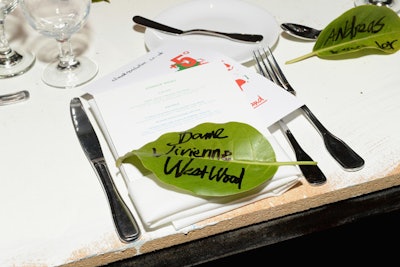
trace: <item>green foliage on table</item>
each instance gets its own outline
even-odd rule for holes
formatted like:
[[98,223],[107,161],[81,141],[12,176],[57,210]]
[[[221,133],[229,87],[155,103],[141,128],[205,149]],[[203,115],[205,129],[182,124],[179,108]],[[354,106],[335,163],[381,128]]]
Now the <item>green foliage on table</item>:
[[101,2],[106,2],[110,3],[110,0],[92,0],[92,3]]
[[155,141],[148,143],[139,149],[131,151],[117,160],[117,167],[126,162],[138,167],[138,162],[142,163],[144,167],[154,173],[157,178],[163,182],[202,196],[227,196],[246,192],[260,186],[273,177],[279,166],[301,164],[316,165],[316,162],[277,162],[273,148],[268,140],[255,128],[247,124],[236,122],[229,122],[224,124],[204,123],[186,131],[167,133],[161,136]]
[[397,52],[400,48],[400,19],[397,13],[389,8],[375,5],[362,5],[349,10],[330,23],[320,34],[315,44],[311,53],[305,55],[289,61],[286,63],[293,63],[316,55],[321,58],[331,59],[340,58],[351,55],[356,56],[361,56],[371,52],[375,52],[389,54]]

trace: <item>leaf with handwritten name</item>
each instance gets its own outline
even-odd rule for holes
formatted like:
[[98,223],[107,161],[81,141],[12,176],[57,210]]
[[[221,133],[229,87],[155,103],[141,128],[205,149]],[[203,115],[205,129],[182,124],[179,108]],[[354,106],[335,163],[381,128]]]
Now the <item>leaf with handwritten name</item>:
[[301,164],[315,165],[317,162],[276,162],[275,153],[270,143],[258,130],[247,124],[236,122],[229,122],[224,124],[204,123],[183,132],[173,132],[164,134],[155,141],[147,144],[137,150],[133,150],[117,160],[117,167],[124,163],[136,165],[138,157],[145,168],[151,171],[163,182],[202,196],[227,196],[246,192],[260,186],[273,177],[279,166]]
[[315,44],[311,53],[286,62],[287,63],[293,63],[316,55],[316,56],[327,59],[331,58],[335,58],[346,56],[351,53],[354,56],[361,56],[373,51],[383,52],[389,54],[394,53],[400,49],[400,18],[392,9],[385,7],[373,5],[363,5],[352,8],[330,23],[320,34]]

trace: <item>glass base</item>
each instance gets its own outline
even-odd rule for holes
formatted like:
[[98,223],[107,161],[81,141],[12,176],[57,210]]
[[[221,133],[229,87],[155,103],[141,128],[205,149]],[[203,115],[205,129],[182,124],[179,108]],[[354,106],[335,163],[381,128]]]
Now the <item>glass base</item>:
[[79,86],[93,79],[97,75],[98,71],[98,67],[96,63],[89,59],[85,57],[78,57],[77,60],[81,63],[78,67],[70,69],[62,69],[58,68],[58,62],[50,63],[45,69],[43,73],[42,78],[43,82],[50,86],[54,87],[63,88],[71,88]]
[[385,6],[392,9],[394,12],[399,13],[400,13],[400,0],[354,0],[355,7],[356,6],[358,6],[368,4],[381,6]]
[[36,57],[31,53],[27,52],[13,51],[13,55],[12,58],[2,58],[0,65],[0,78],[8,78],[23,74],[27,71],[34,65]]

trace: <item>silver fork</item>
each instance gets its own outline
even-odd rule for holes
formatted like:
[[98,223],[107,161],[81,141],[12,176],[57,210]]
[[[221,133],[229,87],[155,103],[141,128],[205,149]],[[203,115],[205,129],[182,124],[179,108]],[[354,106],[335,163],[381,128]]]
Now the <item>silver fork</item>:
[[[347,171],[356,171],[361,169],[365,163],[363,159],[351,148],[343,141],[328,131],[305,104],[301,108],[307,117],[319,132],[323,139],[326,148],[333,158]],[[295,96],[296,92],[289,83],[283,73],[275,59],[269,47],[266,49],[268,50],[262,49],[262,55],[260,51],[254,52],[258,54],[258,58],[262,58],[263,53],[265,59],[258,63],[258,68],[262,67],[269,70],[271,77],[270,79]]]
[[[299,165],[300,169],[308,183],[312,185],[323,185],[326,181],[326,177],[318,166],[319,165]],[[285,134],[294,151],[297,161],[314,161],[303,149],[299,144],[290,130],[284,121],[280,120],[279,123],[281,128]],[[259,73],[274,82],[276,82],[276,76],[271,70],[269,65],[265,64],[262,54],[258,51],[254,51],[253,54],[258,67]]]

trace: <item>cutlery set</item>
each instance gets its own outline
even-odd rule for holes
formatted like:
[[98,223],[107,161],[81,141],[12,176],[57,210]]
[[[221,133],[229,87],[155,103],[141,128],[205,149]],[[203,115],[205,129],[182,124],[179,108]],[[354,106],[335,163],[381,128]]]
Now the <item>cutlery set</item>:
[[[347,171],[356,171],[361,169],[365,163],[363,159],[352,149],[345,142],[329,132],[305,104],[301,108],[305,115],[311,122],[323,138],[326,149],[337,162]],[[296,92],[287,80],[269,48],[254,51],[253,54],[258,68],[258,72],[295,96]],[[316,185],[324,183],[326,179],[322,172],[317,165],[312,166],[299,166],[308,182]],[[298,160],[312,160],[310,156],[302,149],[283,120],[279,122],[287,138],[291,144]]]
[[[168,34],[179,35],[190,35],[188,34],[206,35],[225,38],[229,39],[233,41],[237,41],[253,43],[258,43],[263,40],[263,36],[259,34],[232,33],[221,32],[205,29],[193,29],[184,31],[149,19],[141,16],[136,15],[131,19],[136,23],[143,26],[161,31]],[[290,35],[304,40],[308,40],[315,41],[318,37],[322,30],[315,29],[308,26],[298,24],[294,23],[282,23],[280,26],[284,31]]]

